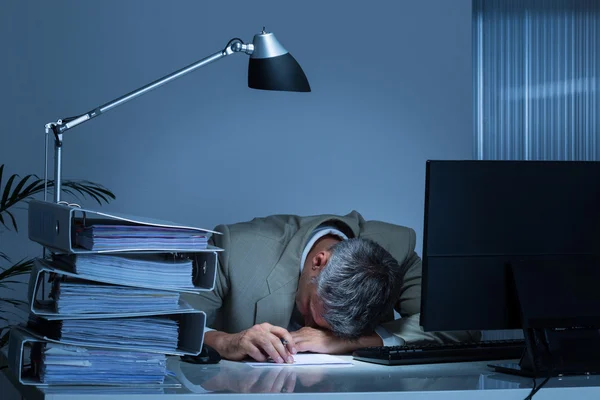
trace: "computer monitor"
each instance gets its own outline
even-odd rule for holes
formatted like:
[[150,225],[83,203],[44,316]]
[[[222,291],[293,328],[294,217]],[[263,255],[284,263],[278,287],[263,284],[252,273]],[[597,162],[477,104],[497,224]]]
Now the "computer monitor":
[[[421,324],[426,331],[478,330],[514,329],[522,327],[519,306],[512,268],[530,265],[538,268],[537,277],[540,287],[544,285],[543,267],[573,271],[581,267],[600,266],[600,162],[552,161],[427,161],[426,168],[425,213],[424,226]],[[556,310],[557,317],[577,316],[577,310],[564,307]],[[561,292],[566,299],[569,292]],[[533,273],[534,269],[524,270]]]

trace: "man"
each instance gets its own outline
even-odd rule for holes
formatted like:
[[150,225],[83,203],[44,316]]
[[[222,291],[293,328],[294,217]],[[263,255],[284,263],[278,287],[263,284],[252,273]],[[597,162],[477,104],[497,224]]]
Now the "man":
[[[444,342],[448,341],[477,340],[477,332],[425,333],[419,326],[421,280],[421,260],[414,250],[416,238],[413,229],[377,221],[366,221],[357,211],[344,216],[326,215],[302,217],[290,215],[276,215],[231,225],[220,225],[214,229],[223,235],[212,235],[211,243],[225,250],[220,254],[215,290],[195,297],[191,303],[207,313],[207,326],[213,329],[205,333],[205,343],[216,349],[226,359],[239,360],[249,357],[259,361],[293,362],[293,354],[305,351],[334,354],[347,353],[361,347],[402,344],[426,341]],[[399,312],[401,318],[394,320],[393,307]]]

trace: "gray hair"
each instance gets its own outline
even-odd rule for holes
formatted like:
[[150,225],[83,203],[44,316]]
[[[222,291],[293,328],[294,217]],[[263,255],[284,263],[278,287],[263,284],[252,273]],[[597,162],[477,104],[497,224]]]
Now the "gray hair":
[[364,334],[372,332],[380,321],[392,308],[399,295],[399,290],[402,283],[402,274],[400,266],[390,253],[378,244],[371,240],[359,238],[339,242],[330,248],[331,256],[326,266],[316,278],[317,294],[323,302],[324,313],[323,317],[330,326],[332,331],[336,336],[348,339],[356,339]]

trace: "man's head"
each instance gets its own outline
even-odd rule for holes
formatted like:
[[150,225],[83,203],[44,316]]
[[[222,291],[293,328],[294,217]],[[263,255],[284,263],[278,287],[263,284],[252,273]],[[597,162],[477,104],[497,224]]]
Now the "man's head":
[[307,326],[329,329],[338,336],[346,338],[356,338],[364,334],[371,333],[384,315],[389,312],[398,295],[402,280],[400,267],[395,259],[386,250],[371,240],[359,238],[342,241],[333,236],[326,236],[318,240],[308,254],[300,279],[296,300],[297,308],[304,317]]

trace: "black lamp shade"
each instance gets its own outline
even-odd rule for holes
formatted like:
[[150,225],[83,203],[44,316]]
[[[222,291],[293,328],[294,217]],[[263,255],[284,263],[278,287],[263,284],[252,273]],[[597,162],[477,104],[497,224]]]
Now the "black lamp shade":
[[299,64],[290,53],[286,53],[277,57],[265,58],[250,58],[248,70],[248,86],[254,89],[305,92],[310,92],[311,89],[306,76]]
[[281,44],[271,32],[265,32],[264,27],[262,32],[254,36],[253,41],[253,51],[250,58],[248,70],[248,86],[254,89],[301,92],[310,92],[311,89],[306,76],[298,63],[294,58]]

